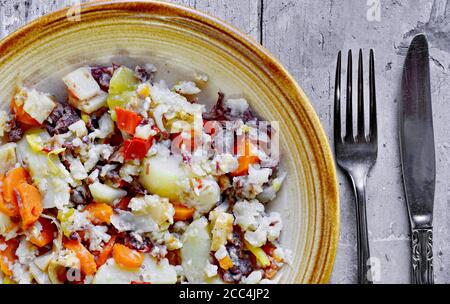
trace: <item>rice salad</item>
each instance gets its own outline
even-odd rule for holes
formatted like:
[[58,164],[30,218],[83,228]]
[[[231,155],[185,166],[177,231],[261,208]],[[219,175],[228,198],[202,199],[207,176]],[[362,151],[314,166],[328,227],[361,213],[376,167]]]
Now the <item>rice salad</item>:
[[199,95],[207,85],[207,75],[197,75],[191,80],[179,82],[172,86],[153,79],[157,69],[150,64],[132,69],[123,65],[107,66],[87,66],[76,69],[62,78],[67,90],[67,100],[58,100],[53,96],[22,84],[17,85],[10,103],[10,111],[0,111],[0,231],[0,277],[4,283],[74,284],[243,283],[274,283],[278,281],[280,269],[289,263],[290,252],[280,247],[278,242],[283,226],[280,214],[266,211],[266,206],[275,199],[286,175],[279,167],[279,161],[260,143],[269,143],[277,130],[272,126],[261,128],[263,124],[253,113],[245,98],[230,99],[219,91],[217,103],[209,110],[200,101]]

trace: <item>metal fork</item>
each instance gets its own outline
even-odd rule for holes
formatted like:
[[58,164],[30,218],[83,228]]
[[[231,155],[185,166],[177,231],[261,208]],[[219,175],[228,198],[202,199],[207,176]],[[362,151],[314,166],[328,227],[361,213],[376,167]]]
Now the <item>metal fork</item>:
[[370,116],[369,125],[369,134],[366,135],[365,129],[364,106],[364,94],[363,59],[362,50],[359,51],[357,106],[357,133],[355,137],[353,132],[352,93],[352,53],[350,49],[348,55],[346,109],[346,129],[344,138],[341,134],[341,54],[339,51],[337,62],[335,92],[334,117],[334,136],[336,160],[339,166],[347,173],[351,180],[354,188],[356,200],[357,224],[358,262],[358,284],[373,284],[370,266],[370,256],[367,226],[365,189],[367,176],[370,170],[376,162],[378,149],[377,132],[376,98],[375,85],[374,52],[370,50],[369,77]]

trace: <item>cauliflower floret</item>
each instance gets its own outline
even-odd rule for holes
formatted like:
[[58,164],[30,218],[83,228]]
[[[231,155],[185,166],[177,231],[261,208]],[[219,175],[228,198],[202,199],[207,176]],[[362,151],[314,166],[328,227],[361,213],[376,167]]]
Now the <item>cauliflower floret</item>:
[[274,241],[279,238],[281,231],[283,227],[281,217],[279,213],[273,212],[271,213],[270,213],[268,222],[270,222],[269,226],[267,230],[267,237],[269,241]]
[[210,263],[208,263],[205,267],[205,273],[208,278],[211,278],[217,275],[218,268],[217,266]]
[[252,246],[259,247],[263,246],[267,241],[274,241],[279,238],[282,227],[281,217],[278,213],[272,212],[267,216],[261,217],[258,222],[259,224],[256,230],[247,230],[244,235],[245,240],[249,242]]
[[215,170],[213,170],[218,172],[216,173],[222,175],[235,171],[238,167],[238,162],[237,158],[230,154],[218,154],[212,161],[212,165]]
[[79,159],[67,154],[66,157],[67,162],[68,160],[70,173],[73,179],[80,181],[88,177],[88,175],[85,168]]
[[239,99],[229,99],[225,101],[225,106],[231,110],[230,115],[234,117],[241,117],[243,113],[249,109],[249,105],[246,99],[241,98]]
[[215,253],[214,255],[216,259],[220,261],[221,259],[222,261],[225,257],[229,256],[228,252],[225,246],[223,244]]
[[279,237],[282,227],[281,217],[277,212],[273,212],[268,215],[265,214],[263,205],[256,200],[250,201],[241,201],[235,204],[233,211],[236,218],[235,223],[241,227],[243,231],[245,231],[244,237],[252,246],[259,247],[263,246],[268,241],[275,241]]
[[193,188],[186,203],[188,206],[193,207],[200,213],[203,214],[209,212],[220,200],[220,188],[214,178],[210,177],[206,177],[204,178],[191,180]]
[[233,212],[235,216],[235,224],[238,225],[245,231],[250,228],[256,229],[258,225],[258,221],[264,212],[264,206],[256,200],[247,201],[243,200],[245,201],[240,201],[235,204],[233,208]]
[[85,212],[81,212],[73,208],[69,209],[65,208],[58,211],[58,219],[61,223],[61,227],[63,231],[64,235],[69,236],[73,232],[84,230],[88,228],[92,225],[90,221],[87,216],[88,214]]
[[120,168],[119,175],[121,178],[123,180],[130,183],[133,181],[133,177],[141,175],[140,174],[141,170],[141,166],[139,163],[131,162],[127,162]]
[[151,215],[152,219],[160,226],[164,225],[168,223],[173,225],[173,218],[175,211],[172,205],[167,198],[162,198],[156,195],[145,195],[147,196],[133,198],[130,202],[129,207],[135,215],[143,215],[147,214]]
[[250,199],[253,199],[264,191],[263,185],[269,181],[269,178],[272,173],[272,169],[266,168],[259,168],[259,165],[253,165],[249,167],[249,172],[247,176],[241,176],[233,178],[233,185],[238,192],[238,196]]
[[86,127],[86,125],[84,121],[80,119],[76,122],[70,125],[68,128],[71,131],[78,137],[81,138],[86,135],[87,135],[88,131]]
[[85,231],[84,240],[88,240],[89,242],[89,250],[94,251],[101,251],[102,249],[102,244],[106,243],[110,240],[111,236],[107,233],[108,228],[105,226],[93,226],[86,230]]
[[35,246],[24,238],[20,242],[18,248],[17,248],[15,253],[18,258],[19,262],[26,265],[32,262],[36,256],[38,252],[36,246]]
[[196,85],[194,82],[188,81],[181,81],[173,87],[173,90],[178,93],[184,95],[192,95],[199,94],[201,91]]
[[95,131],[89,134],[89,138],[93,140],[97,138],[102,139],[104,139],[108,137],[112,134],[114,133],[114,123],[108,113],[105,113],[99,120],[99,129],[93,130]]
[[267,241],[267,226],[262,224],[260,224],[258,228],[254,231],[249,230],[245,232],[244,236],[245,240],[253,246],[256,247],[260,247],[264,245]]
[[80,267],[80,262],[76,255],[73,251],[66,249],[64,249],[60,251],[58,255],[54,260],[57,264],[63,266],[67,268],[79,269]]
[[12,279],[20,284],[31,284],[31,282],[32,278],[27,266],[21,264],[21,263],[17,261],[11,265],[10,269],[12,273]]
[[143,125],[139,125],[136,127],[134,136],[137,138],[140,138],[146,140],[153,136],[157,134],[157,131],[153,129],[151,125],[149,124],[145,124]]
[[249,183],[257,185],[263,185],[263,184],[268,182],[269,178],[272,173],[272,169],[266,168],[258,168],[255,166],[250,166],[249,168],[248,181]]
[[256,271],[251,272],[248,276],[243,278],[241,281],[241,283],[246,284],[257,284],[262,280],[263,276],[263,271],[259,270],[254,270]]
[[183,245],[180,239],[178,234],[168,232],[167,230],[164,236],[164,243],[166,246],[168,250],[173,250],[180,249]]
[[92,145],[88,147],[86,147],[86,150],[82,151],[81,154],[84,158],[84,166],[87,172],[90,172],[101,159],[106,160],[111,156],[114,151],[113,147],[107,144],[100,144],[98,145]]

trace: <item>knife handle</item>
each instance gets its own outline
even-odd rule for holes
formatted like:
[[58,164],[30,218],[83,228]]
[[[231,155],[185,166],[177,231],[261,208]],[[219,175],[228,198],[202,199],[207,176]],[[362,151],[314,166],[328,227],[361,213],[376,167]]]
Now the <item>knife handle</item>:
[[433,232],[432,228],[428,229],[412,229],[412,284],[434,284],[433,271]]

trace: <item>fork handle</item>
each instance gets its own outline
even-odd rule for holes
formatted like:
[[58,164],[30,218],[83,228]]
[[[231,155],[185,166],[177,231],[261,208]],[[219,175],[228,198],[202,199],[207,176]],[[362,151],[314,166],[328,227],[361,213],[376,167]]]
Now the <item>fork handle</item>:
[[357,223],[357,230],[358,262],[358,284],[373,284],[372,278],[369,244],[367,224],[366,207],[365,182],[365,178],[362,178],[363,182],[358,182],[353,179],[353,183],[355,191],[356,201]]
[[433,271],[433,233],[432,228],[428,228],[424,229],[412,229],[412,284],[434,284]]

